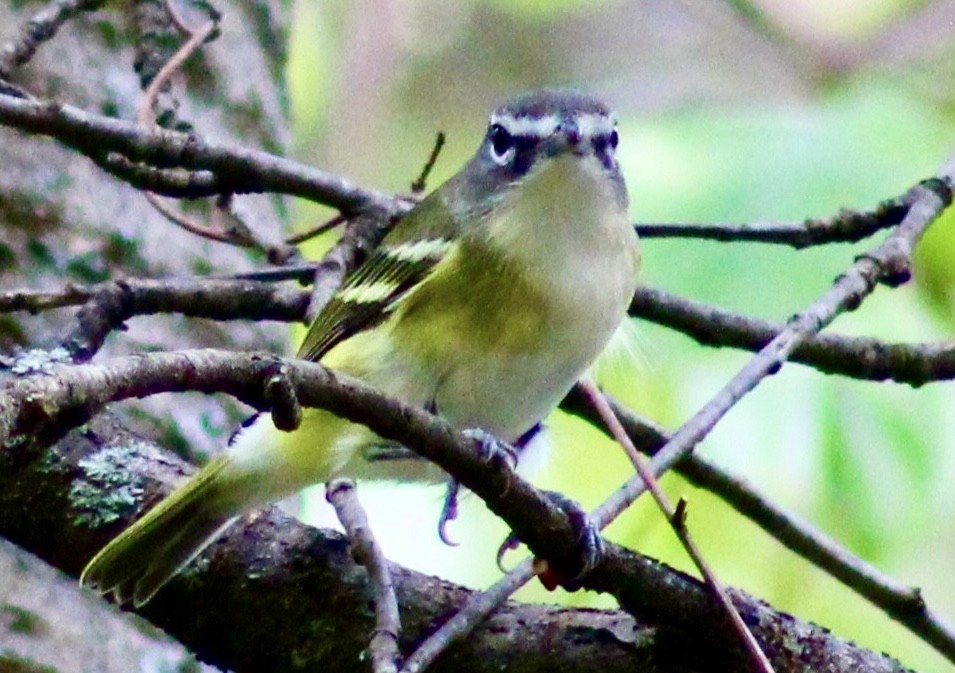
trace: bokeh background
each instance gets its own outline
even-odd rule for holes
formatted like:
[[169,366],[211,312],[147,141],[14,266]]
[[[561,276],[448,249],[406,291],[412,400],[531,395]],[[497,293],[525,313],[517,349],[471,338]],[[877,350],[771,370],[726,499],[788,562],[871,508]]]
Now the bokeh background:
[[[743,222],[832,216],[841,208],[868,208],[932,174],[955,150],[955,3],[950,0],[765,0],[714,2],[663,0],[584,2],[577,0],[298,0],[290,50],[290,89],[299,157],[380,190],[406,191],[423,164],[440,129],[449,136],[430,183],[432,188],[460,167],[479,142],[489,109],[512,94],[545,85],[571,86],[602,96],[620,112],[620,157],[631,192],[634,221]],[[844,380],[790,364],[737,406],[698,449],[899,580],[922,588],[929,605],[955,622],[955,392],[951,383],[910,386]],[[862,599],[793,554],[715,499],[672,476],[664,480],[670,495],[689,498],[689,523],[720,578],[871,648],[886,651],[921,671],[950,671],[950,664]],[[645,243],[645,283],[739,312],[780,321],[812,302],[868,243],[794,251],[777,246],[653,240]],[[479,587],[498,576],[492,559],[506,531],[471,497],[451,532],[462,544],[450,549],[436,540],[440,488],[362,486],[361,493],[389,556],[405,564]],[[690,416],[748,359],[746,353],[712,350],[653,325],[636,324],[636,356],[615,354],[597,368],[601,381],[635,409],[673,429]],[[919,249],[914,283],[893,291],[881,289],[858,312],[839,318],[832,330],[896,341],[946,341],[955,335],[955,223],[950,215],[936,224]],[[620,451],[583,425],[558,414],[549,421],[554,456],[534,481],[593,507],[631,472]],[[610,537],[683,569],[691,568],[657,511],[641,502],[610,529]],[[552,594],[531,586],[521,598],[609,606],[606,596]],[[305,513],[316,522],[329,520],[320,492],[306,499]],[[299,204],[295,217],[302,228],[329,215],[317,207]]]

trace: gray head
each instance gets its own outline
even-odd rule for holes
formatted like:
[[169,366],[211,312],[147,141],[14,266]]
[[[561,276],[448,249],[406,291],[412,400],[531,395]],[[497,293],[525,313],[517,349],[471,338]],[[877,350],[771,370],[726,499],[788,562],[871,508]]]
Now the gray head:
[[506,198],[516,185],[526,182],[560,157],[578,157],[582,167],[608,180],[622,203],[626,203],[626,192],[616,159],[615,152],[619,139],[614,114],[602,101],[580,93],[562,90],[541,90],[521,96],[503,104],[492,113],[482,145],[461,175],[462,182],[457,186],[462,195],[485,197],[463,199],[465,203],[490,205]]
[[491,116],[482,152],[490,162],[517,178],[533,169],[541,157],[551,157],[568,152],[580,155],[592,154],[609,170],[616,170],[615,150],[619,139],[614,115],[604,103],[589,96],[575,92],[556,90],[543,90],[525,95],[500,106]]

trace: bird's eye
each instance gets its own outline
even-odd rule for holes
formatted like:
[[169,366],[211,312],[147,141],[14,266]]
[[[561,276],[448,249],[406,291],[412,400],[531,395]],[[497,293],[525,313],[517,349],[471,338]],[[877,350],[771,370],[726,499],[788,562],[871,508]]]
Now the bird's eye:
[[514,138],[504,127],[498,124],[493,124],[489,131],[489,139],[492,157],[498,164],[504,164],[510,159],[514,152],[515,147]]
[[619,143],[619,136],[617,130],[615,129],[609,134],[603,134],[594,136],[592,143],[596,154],[613,153]]

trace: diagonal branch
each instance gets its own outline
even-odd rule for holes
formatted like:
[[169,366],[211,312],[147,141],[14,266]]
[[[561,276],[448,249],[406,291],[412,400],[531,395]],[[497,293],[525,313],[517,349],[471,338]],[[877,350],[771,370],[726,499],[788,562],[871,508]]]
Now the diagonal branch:
[[[697,445],[732,407],[766,377],[776,372],[795,348],[827,325],[841,312],[854,309],[872,292],[878,283],[896,284],[908,279],[911,254],[916,243],[927,228],[951,202],[951,189],[955,176],[955,159],[943,168],[938,179],[926,181],[918,198],[898,228],[879,246],[870,253],[860,256],[848,270],[836,279],[831,289],[804,311],[792,317],[787,327],[764,348],[698,412],[677,431],[651,460],[653,475],[659,476],[689,455]],[[617,516],[645,490],[641,478],[632,478],[599,508],[595,520],[600,524]],[[955,650],[949,642],[942,651],[950,660],[955,661]]]
[[[265,391],[277,368],[287,370],[289,383],[303,406],[319,406],[350,420],[366,424],[380,436],[400,442],[441,466],[487,503],[490,509],[506,520],[533,552],[562,568],[575,567],[578,534],[564,510],[515,474],[505,460],[488,462],[471,440],[439,417],[379,395],[361,383],[334,375],[316,363],[280,360],[270,356],[201,350],[118,358],[101,365],[51,366],[44,373],[6,381],[0,396],[0,457],[22,455],[32,441],[38,446],[62,436],[68,427],[84,422],[110,401],[175,391],[227,392],[260,408],[266,408]],[[697,582],[608,542],[603,559],[583,581],[584,586],[614,594],[628,610],[669,628],[705,634],[710,658],[725,666],[740,666],[740,652],[726,649],[723,614],[713,606],[706,589]],[[827,670],[840,670],[841,661],[879,671],[900,670],[895,662],[853,647],[808,624],[781,615],[746,595],[733,591],[734,604],[781,672],[789,661],[804,661]]]
[[[743,480],[728,473],[717,465],[700,456],[692,454],[674,466],[674,470],[693,484],[714,494],[788,548],[825,571],[884,611],[919,637],[940,651],[955,651],[955,631],[936,613],[928,608],[919,590],[902,584],[853,554],[843,546],[798,517],[779,508],[765,495]],[[654,456],[670,439],[670,434],[610,399],[615,413],[631,439],[644,452]],[[605,431],[601,417],[579,390],[574,390],[562,404],[562,409],[583,418]]]
[[[955,180],[955,160],[943,168],[938,179],[926,182],[921,188],[921,194],[897,229],[880,245],[869,253],[861,255],[849,269],[835,280],[832,287],[812,305],[789,320],[786,328],[756,354],[703,408],[681,427],[655,457],[655,475],[660,475],[692,452],[693,448],[708,434],[725,413],[764,379],[778,370],[793,350],[808,340],[843,312],[856,309],[880,282],[894,285],[909,279],[911,254],[916,243],[931,223],[935,221],[952,200],[952,185]],[[613,507],[608,503],[607,515]]]
[[29,62],[42,44],[52,39],[65,22],[82,12],[96,11],[106,0],[53,0],[42,10],[33,15],[26,24],[22,26],[16,39],[0,48],[0,79],[9,78],[13,70]]
[[[789,360],[810,366],[821,372],[868,380],[889,380],[917,387],[929,382],[955,379],[955,345],[951,342],[927,343],[890,343],[872,338],[819,333],[804,341],[792,351]],[[786,329],[785,325],[742,315],[671,294],[662,289],[643,287],[636,292],[629,310],[631,316],[650,321],[686,334],[702,345],[758,351]]]

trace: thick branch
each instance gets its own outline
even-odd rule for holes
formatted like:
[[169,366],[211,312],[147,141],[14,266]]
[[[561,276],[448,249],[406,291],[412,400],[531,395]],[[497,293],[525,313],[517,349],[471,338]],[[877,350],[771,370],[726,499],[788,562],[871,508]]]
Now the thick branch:
[[[362,654],[374,625],[367,574],[353,559],[346,540],[337,533],[312,529],[294,522],[274,508],[252,515],[233,528],[194,565],[166,587],[144,610],[146,616],[207,660],[227,670],[249,673],[301,670],[328,671],[365,671]],[[0,451],[0,534],[75,575],[89,557],[147,504],[164,495],[189,469],[182,461],[122,429],[105,414],[46,451],[27,444]],[[468,640],[446,653],[431,671],[501,672],[516,658],[523,662],[522,671],[542,673],[555,670],[584,673],[596,666],[607,673],[648,672],[673,673],[718,673],[714,667],[684,665],[690,640],[668,650],[624,612],[582,611],[510,603],[506,605]],[[391,564],[403,625],[402,650],[407,653],[471,594],[460,587]]]
[[[214,351],[185,351],[118,359],[101,366],[88,365],[53,367],[49,373],[8,381],[0,398],[0,441],[5,447],[3,456],[16,457],[29,437],[40,443],[61,435],[65,426],[83,422],[109,401],[167,391],[197,390],[205,392],[223,391],[262,407],[265,385],[278,371],[276,358]],[[378,395],[360,383],[334,376],[318,364],[283,360],[290,382],[303,405],[320,406],[351,420],[365,423],[381,436],[403,443],[441,466],[488,503],[537,554],[564,568],[576,567],[577,532],[562,509],[512,472],[506,460],[487,463],[470,440],[442,419]],[[608,542],[602,562],[582,581],[586,588],[613,593],[634,612],[664,628],[701,635],[706,657],[725,666],[740,666],[739,652],[728,650],[721,613],[713,606],[705,589],[698,582]],[[790,661],[813,661],[819,670],[899,670],[893,661],[852,647],[817,628],[779,615],[757,601],[738,593],[733,596],[735,604],[767,652],[773,653],[773,665],[782,672]],[[840,669],[840,662],[855,662],[852,669]]]
[[391,213],[402,209],[399,202],[377,192],[360,188],[345,180],[320,170],[265,152],[203,139],[197,136],[163,129],[142,129],[131,123],[90,113],[69,105],[52,102],[37,102],[0,94],[0,123],[33,133],[52,137],[67,146],[87,155],[101,156],[104,150],[115,151],[133,161],[142,161],[155,168],[181,167],[196,170],[208,170],[218,174],[220,182],[230,193],[274,192],[301,196],[350,213],[368,210],[380,210]]

